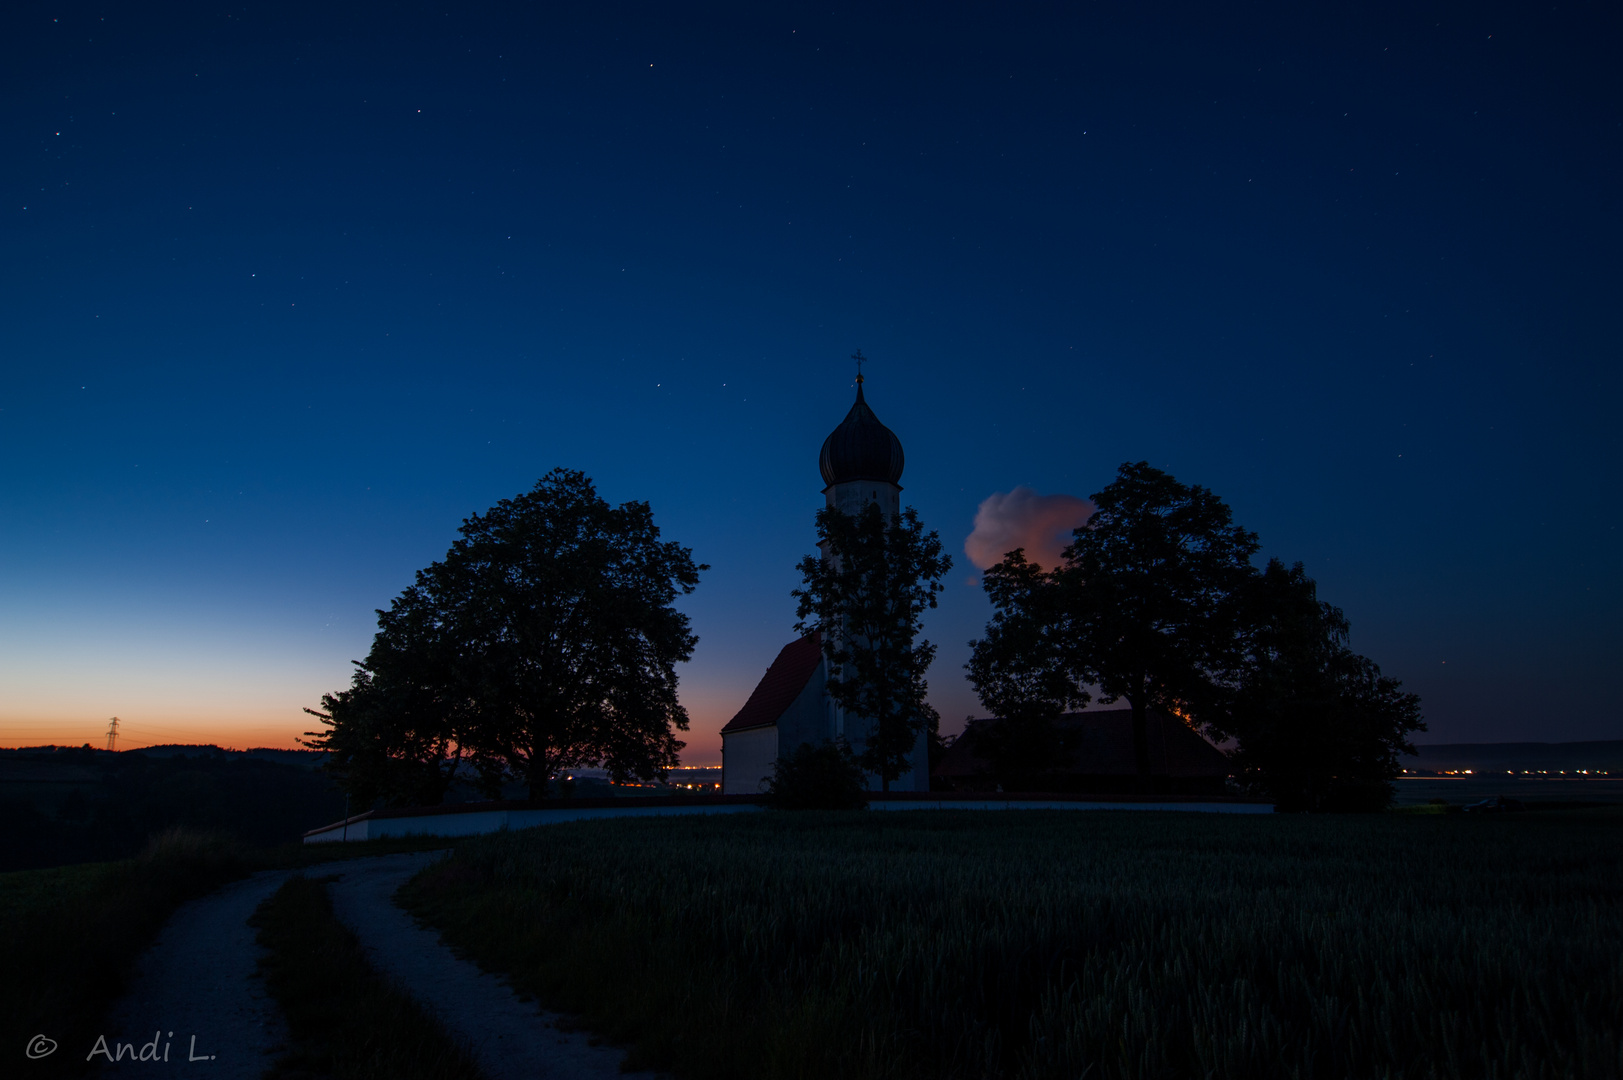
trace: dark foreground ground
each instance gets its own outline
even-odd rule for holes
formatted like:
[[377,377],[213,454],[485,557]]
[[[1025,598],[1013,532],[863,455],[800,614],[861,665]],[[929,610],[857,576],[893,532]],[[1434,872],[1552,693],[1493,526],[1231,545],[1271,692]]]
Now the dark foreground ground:
[[1530,804],[1562,804],[1581,803],[1623,805],[1623,778],[1561,779],[1485,775],[1464,777],[1430,777],[1398,780],[1394,785],[1394,805],[1401,807],[1423,804],[1440,799],[1453,805],[1465,805],[1482,799],[1500,795]]
[[684,1077],[1082,1077],[1095,1078],[1444,1077],[1615,1077],[1623,1075],[1623,808],[1491,815],[1402,814],[1332,817],[1056,812],[803,815],[769,814],[570,824],[472,840],[409,888],[406,900],[481,963],[604,1035],[633,1044],[632,1065],[665,1067]]
[[[247,850],[228,835],[175,829],[154,837],[137,858],[0,874],[0,1077],[77,1077],[86,1073],[86,1053],[98,1034],[109,1034],[110,1008],[129,988],[137,961],[186,902],[215,895],[257,870],[310,868],[336,860],[445,847],[444,840],[395,840],[358,844]],[[205,956],[187,954],[168,958],[206,989],[227,976]],[[35,1057],[52,1043],[57,1049]]]

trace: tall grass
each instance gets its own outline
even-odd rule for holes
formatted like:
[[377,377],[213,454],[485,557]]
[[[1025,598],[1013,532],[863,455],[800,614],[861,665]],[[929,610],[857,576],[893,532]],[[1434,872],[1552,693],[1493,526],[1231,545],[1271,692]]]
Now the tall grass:
[[250,923],[259,928],[258,941],[268,952],[260,964],[269,990],[283,1008],[293,1043],[267,1074],[267,1080],[316,1076],[340,1080],[481,1080],[470,1054],[404,993],[392,987],[371,969],[355,936],[336,920],[324,882],[295,874],[256,911]]
[[[125,861],[0,874],[0,1053],[5,1075],[40,1077],[74,1076],[82,1073],[99,1022],[123,988],[131,966],[178,904],[206,893],[243,873],[243,862],[228,836],[177,828],[153,836],[141,856]],[[36,1060],[24,1058],[24,1043],[41,1034],[58,1043],[56,1052]]]
[[414,882],[408,900],[482,963],[605,1035],[634,1044],[633,1063],[662,1065],[689,1077],[1369,1078],[1614,1077],[1623,1075],[1623,820],[1617,811],[1500,816],[1236,817],[1178,813],[987,812],[721,816],[561,825],[474,840]]

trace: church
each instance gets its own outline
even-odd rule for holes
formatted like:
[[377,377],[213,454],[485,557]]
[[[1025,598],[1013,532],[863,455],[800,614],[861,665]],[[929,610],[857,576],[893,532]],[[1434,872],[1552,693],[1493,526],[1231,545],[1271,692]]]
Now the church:
[[[872,721],[841,710],[827,695],[828,662],[819,639],[814,635],[785,644],[739,712],[723,728],[723,794],[759,794],[772,776],[776,760],[804,744],[843,738],[857,754],[863,751]],[[865,401],[862,376],[858,374],[856,399],[848,414],[823,442],[819,463],[827,505],[853,516],[875,502],[888,517],[899,513],[904,454],[900,439],[880,421]],[[912,768],[891,785],[892,791],[929,791],[927,736],[921,734],[911,754]],[[879,777],[870,777],[870,788],[879,789]]]

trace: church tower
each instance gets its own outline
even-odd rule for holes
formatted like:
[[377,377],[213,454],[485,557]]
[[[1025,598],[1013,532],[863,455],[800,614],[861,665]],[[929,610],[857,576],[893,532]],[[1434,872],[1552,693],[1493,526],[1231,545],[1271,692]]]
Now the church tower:
[[[820,640],[815,635],[785,645],[741,710],[723,728],[723,792],[727,794],[758,794],[771,776],[776,759],[803,744],[843,738],[860,751],[870,723],[864,718],[846,716],[827,695],[828,665]],[[866,402],[859,368],[856,400],[842,422],[824,440],[819,459],[827,505],[854,516],[876,503],[888,518],[899,514],[904,453],[899,438],[879,420]],[[926,741],[922,736],[913,756],[916,766],[892,785],[892,791],[929,790]]]

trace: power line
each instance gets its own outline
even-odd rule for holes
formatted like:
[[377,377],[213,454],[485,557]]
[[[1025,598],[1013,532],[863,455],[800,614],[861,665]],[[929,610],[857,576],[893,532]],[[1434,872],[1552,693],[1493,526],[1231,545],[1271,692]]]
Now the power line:
[[107,735],[107,751],[114,751],[115,745],[118,732],[119,719],[115,716],[110,719]]

